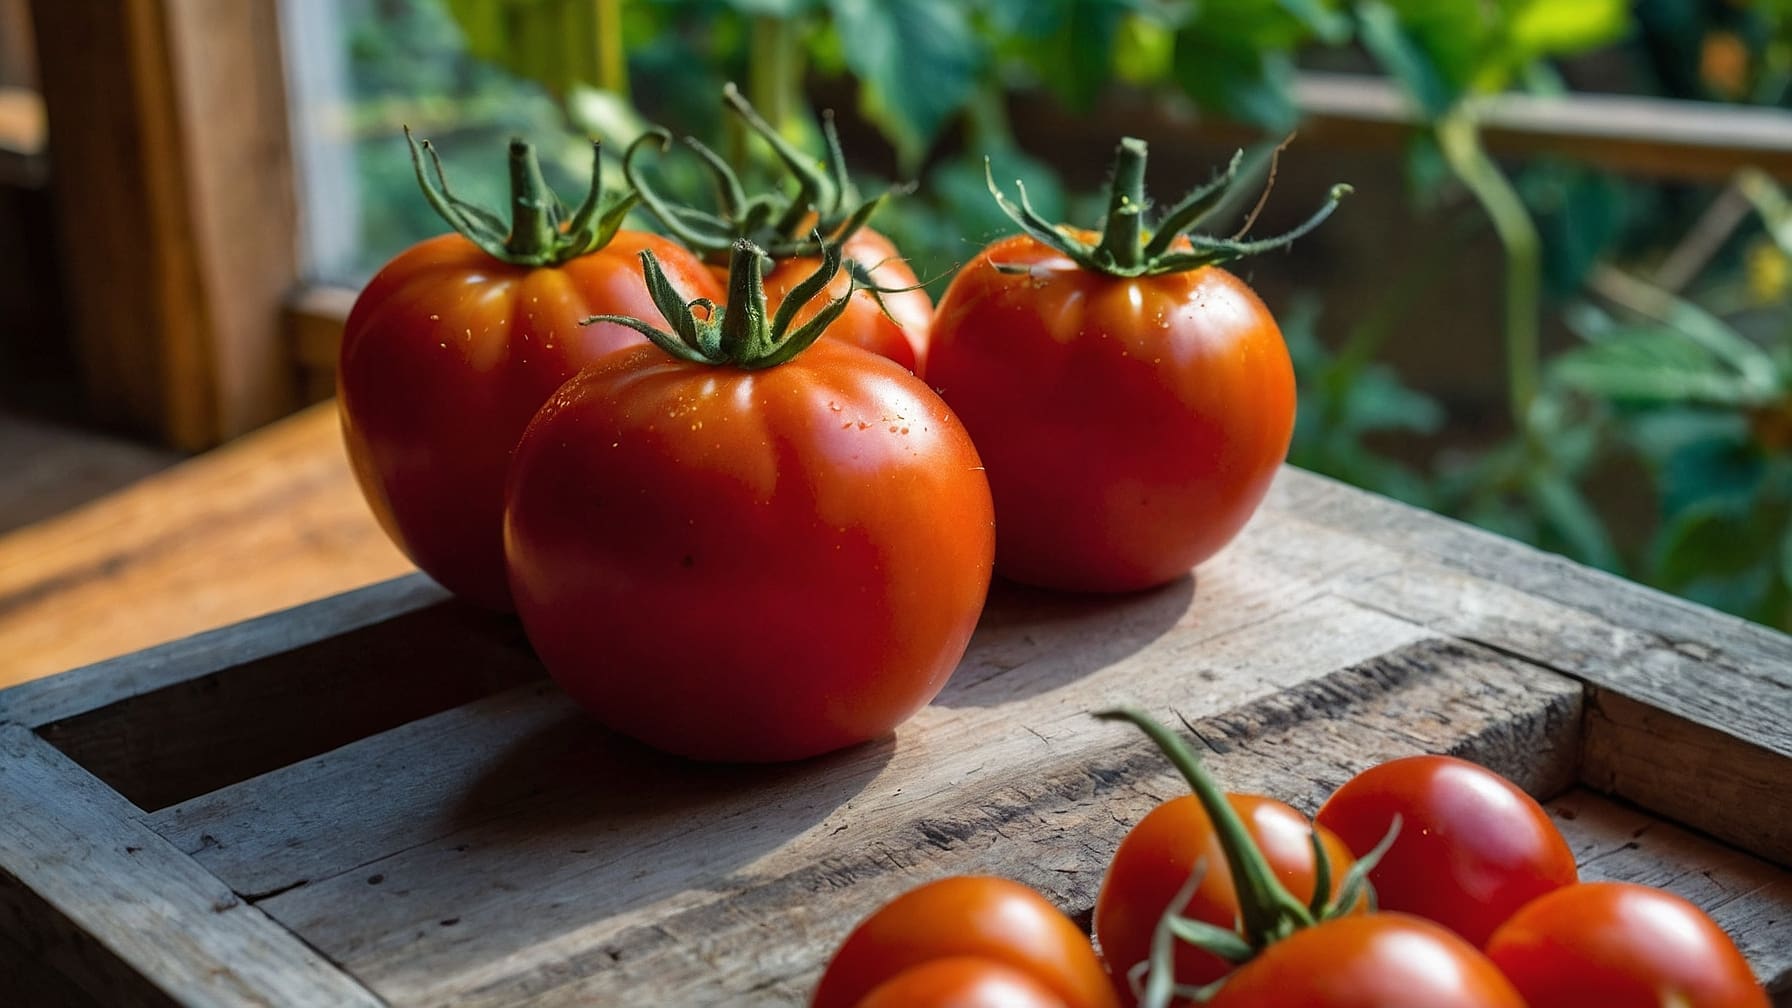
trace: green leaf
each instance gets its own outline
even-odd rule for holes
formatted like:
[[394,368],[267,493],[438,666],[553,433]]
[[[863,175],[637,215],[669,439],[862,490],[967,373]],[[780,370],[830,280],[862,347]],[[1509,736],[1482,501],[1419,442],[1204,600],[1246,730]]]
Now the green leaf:
[[895,146],[905,171],[913,171],[947,121],[964,107],[975,88],[987,55],[982,43],[972,29],[963,6],[950,0],[906,0],[900,3],[883,3],[876,0],[828,0],[837,33],[849,42],[844,51],[846,62],[861,83],[863,111]]
[[1551,374],[1556,381],[1587,394],[1619,401],[1658,404],[1696,404],[1725,407],[1745,407],[1759,402],[1763,393],[1755,384],[1724,365],[1705,346],[1673,330],[1660,327],[1639,327],[1620,331],[1599,342],[1560,354],[1552,363]]
[[1459,95],[1459,89],[1448,81],[1434,60],[1405,29],[1393,8],[1378,0],[1372,0],[1357,7],[1361,42],[1387,74],[1397,82],[1429,119],[1442,117]]
[[1209,35],[1196,25],[1178,32],[1175,45],[1174,72],[1178,85],[1202,108],[1276,133],[1293,129],[1298,117],[1291,96],[1293,62],[1286,53],[1256,49],[1248,45],[1230,44],[1223,36]]
[[1043,83],[1074,109],[1086,111],[1111,78],[1118,32],[1134,6],[1133,0],[1037,0],[1026,5],[1026,16],[1016,30],[1027,37],[1021,53],[1038,74]]
[[1616,571],[1620,568],[1619,557],[1602,520],[1578,488],[1560,474],[1549,472],[1541,472],[1534,475],[1527,488],[1529,495],[1549,528],[1558,534],[1574,558],[1604,569]]
[[1339,10],[1331,0],[1278,0],[1278,5],[1302,24],[1320,41],[1328,45],[1342,45],[1349,41],[1353,29],[1348,15]]
[[1172,26],[1157,20],[1135,15],[1122,20],[1116,36],[1112,66],[1117,79],[1135,86],[1155,85],[1169,76],[1174,62],[1175,32]]
[[1545,57],[1578,53],[1598,48],[1620,38],[1629,29],[1629,3],[1625,0],[1518,0],[1509,13],[1506,31],[1509,46],[1525,61]]
[[1664,528],[1660,538],[1655,575],[1662,583],[1671,587],[1683,587],[1701,579],[1739,575],[1758,567],[1777,542],[1764,543],[1745,505],[1724,501],[1711,501],[1685,510]]

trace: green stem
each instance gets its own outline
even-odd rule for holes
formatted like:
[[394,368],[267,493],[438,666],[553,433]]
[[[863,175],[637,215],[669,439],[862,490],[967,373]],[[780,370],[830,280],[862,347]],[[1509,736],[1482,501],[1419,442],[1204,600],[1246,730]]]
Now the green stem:
[[631,96],[623,38],[622,17],[622,0],[595,0],[597,26],[596,33],[598,84],[602,89],[627,101]]
[[766,298],[763,282],[762,251],[747,240],[739,240],[732,246],[729,269],[729,299],[720,330],[720,352],[725,359],[732,361],[755,360],[769,351],[768,324],[765,314]]
[[1145,732],[1183,776],[1207,814],[1226,859],[1238,898],[1244,938],[1254,948],[1261,948],[1296,929],[1314,923],[1306,907],[1282,885],[1235,810],[1192,751],[1168,729],[1137,710],[1123,708],[1099,712],[1097,718],[1128,721]]
[[747,100],[778,134],[785,136],[801,105],[799,95],[805,66],[795,19],[772,16],[753,17],[750,28],[751,38],[748,51],[752,53],[747,84]]
[[1122,270],[1136,269],[1142,262],[1143,215],[1145,198],[1144,187],[1147,147],[1143,140],[1129,137],[1122,140],[1117,150],[1113,164],[1108,213],[1096,252]]
[[1532,433],[1532,411],[1539,385],[1539,319],[1541,304],[1541,243],[1534,222],[1514,187],[1481,145],[1478,119],[1471,105],[1458,104],[1437,123],[1437,137],[1446,162],[1490,217],[1505,254],[1505,337],[1509,406],[1514,426],[1528,441]]
[[511,142],[509,149],[509,167],[511,187],[511,229],[505,243],[506,251],[520,261],[545,261],[555,247],[558,230],[554,217],[553,198],[542,175],[539,163],[530,144],[519,139]]

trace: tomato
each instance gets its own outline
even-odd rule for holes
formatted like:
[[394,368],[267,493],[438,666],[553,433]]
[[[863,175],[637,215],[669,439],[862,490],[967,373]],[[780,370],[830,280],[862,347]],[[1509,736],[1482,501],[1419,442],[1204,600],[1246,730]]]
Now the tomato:
[[[638,171],[637,158],[650,143],[668,146],[670,137],[662,132],[646,134],[630,146],[623,169],[667,231],[707,257],[718,276],[726,277],[733,241],[746,238],[766,250],[774,264],[764,279],[768,309],[775,312],[793,290],[820,265],[817,234],[842,247],[847,261],[857,264],[879,292],[859,287],[825,336],[883,355],[919,375],[925,363],[934,311],[932,301],[888,238],[863,225],[884,197],[861,201],[847,173],[831,114],[823,119],[826,154],[820,162],[797,148],[755,111],[731,84],[724,87],[724,103],[748,130],[765,141],[797,187],[794,194],[781,190],[747,197],[737,173],[729,164],[694,140],[686,140],[701,156],[721,195],[715,214],[669,201]],[[847,295],[851,278],[840,273],[825,292],[830,299]],[[806,322],[822,309],[819,298],[797,311],[796,325]]]
[[1369,874],[1381,909],[1409,912],[1442,923],[1478,946],[1504,921],[1532,899],[1576,881],[1578,874],[1572,851],[1540,804],[1503,777],[1468,761],[1442,755],[1421,755],[1392,760],[1364,770],[1341,786],[1321,807],[1314,820],[1332,830],[1359,856],[1382,840],[1397,815],[1402,823],[1392,846]]
[[[504,526],[512,589],[528,640],[559,685],[613,729],[674,753],[709,760],[768,761],[802,758],[883,735],[937,694],[963,654],[985,601],[993,557],[993,512],[978,456],[963,427],[933,392],[894,362],[824,338],[776,366],[682,359],[654,346],[621,351],[584,370],[551,397],[523,435],[512,463]],[[737,267],[758,274],[757,250],[737,256]],[[731,293],[733,313],[753,284]],[[676,308],[682,295],[669,291],[661,303]]]
[[[1094,910],[1093,931],[1124,1002],[1133,1002],[1127,971],[1149,958],[1153,935],[1164,914],[1199,863],[1204,874],[1188,903],[1176,911],[1181,916],[1232,929],[1240,916],[1237,892],[1229,873],[1227,857],[1198,796],[1186,795],[1161,803],[1136,824],[1119,845],[1103,879]],[[1228,793],[1227,800],[1267,860],[1279,882],[1302,902],[1310,901],[1317,882],[1311,839],[1314,827],[1294,808],[1265,796]],[[1193,946],[1178,942],[1174,977],[1179,984],[1201,985],[1217,979],[1233,967],[1223,959]],[[1356,860],[1338,837],[1321,828],[1319,834],[1332,871],[1330,893],[1336,896],[1344,874]]]
[[908,969],[881,983],[856,1003],[855,1008],[1069,1008],[1069,1004],[1049,987],[1020,970],[994,959],[980,956],[955,956],[931,960]]
[[[840,319],[828,327],[827,337],[856,345],[899,363],[913,373],[921,373],[928,347],[933,313],[932,303],[910,267],[904,262],[886,237],[863,226],[844,241],[845,256],[863,265],[878,285],[893,291],[875,297],[870,290],[858,289]],[[815,270],[820,260],[806,256],[782,260],[765,277],[769,308],[775,311],[792,289]],[[829,298],[845,295],[851,278],[843,273],[837,276],[826,293]],[[795,320],[798,325],[812,318],[822,305],[815,301],[798,312]]]
[[614,324],[580,327],[579,320],[595,313],[630,314],[663,321],[640,276],[637,253],[650,248],[678,284],[695,296],[722,297],[721,289],[693,255],[654,235],[621,231],[598,249],[552,262],[556,244],[565,251],[575,236],[559,231],[532,257],[547,260],[540,265],[494,258],[491,235],[482,244],[457,232],[425,240],[394,257],[361,291],[345,324],[338,367],[338,406],[348,458],[363,493],[384,530],[418,567],[455,593],[487,608],[510,609],[501,537],[504,480],[511,453],[528,421],[553,391],[582,367],[623,346],[645,342],[633,330]]
[[1229,976],[1205,1008],[1527,1008],[1523,999],[1491,961],[1459,937],[1431,921],[1396,913],[1378,913],[1337,918],[1300,931],[1274,944]]
[[1171,224],[1158,241],[1140,248],[1144,143],[1130,139],[1121,145],[1108,228],[1101,233],[1046,225],[997,197],[1026,231],[991,244],[955,275],[937,309],[924,375],[966,423],[987,464],[998,516],[997,570],[1007,578],[1044,587],[1107,593],[1140,589],[1177,578],[1225,547],[1255,512],[1284,458],[1293,429],[1296,391],[1290,357],[1273,317],[1246,283],[1210,262],[1254,250],[1256,246],[1206,242],[1197,248]]
[[1740,951],[1715,922],[1686,899],[1652,887],[1622,882],[1590,882],[1560,888],[1529,902],[1495,931],[1486,944],[1487,955],[1507,975],[1532,1008],[1661,1008],[1767,1008],[1769,1000]]
[[971,956],[993,960],[1019,971],[1050,990],[1069,1008],[1109,1008],[1115,1004],[1114,993],[1090,943],[1072,921],[1036,891],[1020,883],[998,877],[953,875],[913,888],[876,911],[853,930],[828,963],[811,1000],[811,1008],[851,1008],[881,985],[917,966],[944,959]]

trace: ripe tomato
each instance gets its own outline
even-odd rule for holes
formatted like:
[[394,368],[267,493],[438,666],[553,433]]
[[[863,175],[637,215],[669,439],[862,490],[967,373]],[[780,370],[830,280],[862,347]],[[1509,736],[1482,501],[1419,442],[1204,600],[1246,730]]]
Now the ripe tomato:
[[1527,1008],[1524,1000],[1494,965],[1474,947],[1435,923],[1394,912],[1342,917],[1298,931],[1271,946],[1229,976],[1205,1008]]
[[[641,279],[636,254],[650,248],[678,284],[695,296],[722,297],[721,289],[693,255],[656,236],[620,230],[601,247],[555,262],[554,255],[576,249],[575,235],[557,230],[527,254],[512,255],[499,237],[451,233],[426,240],[397,255],[362,289],[345,324],[338,367],[338,407],[349,461],[364,495],[384,530],[418,567],[455,593],[487,608],[511,609],[501,543],[503,488],[511,453],[527,422],[551,393],[583,366],[623,346],[645,342],[623,325],[579,326],[580,319],[598,312],[662,318]],[[534,159],[525,145],[511,156]]]
[[[783,363],[682,360],[655,346],[624,350],[584,370],[552,396],[521,438],[512,464],[504,526],[512,589],[526,634],[554,679],[607,726],[660,748],[704,760],[770,761],[802,758],[885,734],[937,694],[961,657],[986,599],[993,552],[993,512],[976,450],[950,410],[909,371],[861,350],[824,338]],[[758,284],[742,283],[727,310],[754,319],[741,305]],[[758,277],[758,252],[737,253],[736,265]],[[737,346],[726,337],[672,348],[691,355],[697,345]],[[667,290],[661,306],[675,311],[682,295]],[[801,331],[814,337],[825,317]]]
[[[933,304],[913,272],[886,237],[863,226],[844,241],[844,256],[862,265],[877,284],[893,292],[880,295],[882,306],[870,290],[858,289],[839,319],[828,327],[827,338],[847,342],[895,361],[914,373],[922,373],[932,324]],[[816,269],[820,261],[812,256],[783,259],[764,277],[769,307],[774,312],[791,290]],[[846,295],[851,278],[843,273],[835,278],[825,295],[830,298]],[[797,325],[810,320],[821,308],[820,301],[805,306],[795,317]]]
[[1748,962],[1720,927],[1694,905],[1671,893],[1641,885],[1616,882],[1592,882],[1559,888],[1525,905],[1493,933],[1486,945],[1487,956],[1504,972],[1532,1008],[1661,1008],[1767,1008],[1769,998],[1754,978]]
[[[1181,916],[1232,929],[1241,915],[1225,852],[1198,797],[1188,794],[1160,804],[1136,824],[1119,845],[1103,879],[1094,910],[1093,928],[1096,941],[1126,1004],[1134,1002],[1127,972],[1150,956],[1153,935],[1166,910],[1200,863],[1204,874],[1188,903],[1177,911]],[[1317,882],[1311,837],[1314,828],[1300,812],[1279,801],[1259,795],[1227,794],[1227,798],[1283,886],[1302,902],[1310,901]],[[1177,983],[1192,985],[1208,984],[1234,968],[1222,958],[1178,941],[1174,975]],[[1332,872],[1330,894],[1336,897],[1343,877],[1356,860],[1340,839],[1321,827],[1318,831]]]
[[[733,241],[745,238],[766,250],[775,265],[764,278],[768,309],[776,312],[788,295],[821,264],[817,234],[841,246],[846,260],[857,265],[881,293],[859,287],[825,335],[887,357],[919,375],[925,362],[934,312],[931,300],[889,239],[863,225],[885,197],[861,201],[848,175],[831,114],[822,119],[826,153],[820,162],[791,143],[729,84],[723,90],[724,103],[746,128],[766,142],[797,187],[794,194],[782,190],[748,197],[736,172],[727,162],[695,140],[686,138],[716,182],[720,205],[714,214],[667,200],[638,170],[639,151],[655,141],[664,149],[671,139],[663,131],[646,134],[630,146],[623,169],[667,231],[706,256],[718,277],[726,278]],[[828,300],[848,294],[851,277],[836,275],[825,294]],[[814,317],[825,303],[819,298],[802,307],[795,319],[799,325]]]
[[811,1001],[811,1008],[851,1008],[881,985],[918,966],[946,958],[979,957],[1012,967],[1050,990],[1069,1008],[1110,1008],[1116,1004],[1108,979],[1088,940],[1070,919],[1033,889],[1008,879],[980,876],[953,876],[930,882],[904,893],[866,918],[849,935],[827,965]]
[[938,306],[924,375],[963,419],[986,460],[998,515],[997,572],[1014,580],[1063,590],[1134,591],[1179,577],[1226,545],[1254,513],[1286,453],[1295,417],[1295,381],[1287,350],[1271,313],[1245,284],[1213,263],[1275,244],[1194,240],[1179,233],[1184,220],[1197,220],[1198,198],[1174,209],[1159,235],[1147,244],[1142,231],[1144,143],[1128,139],[1117,156],[1109,218],[1102,234],[1050,225],[991,190],[1025,232],[993,243],[955,276]]
[[1070,1008],[1069,1004],[1049,987],[1020,970],[994,959],[980,956],[952,956],[928,961],[910,968],[881,983],[856,1003],[855,1008]]
[[1383,839],[1397,814],[1402,824],[1392,846],[1369,874],[1382,909],[1408,912],[1445,924],[1472,943],[1481,946],[1499,925],[1530,900],[1578,879],[1573,852],[1537,801],[1499,775],[1468,761],[1442,755],[1421,755],[1392,760],[1364,770],[1341,786],[1321,807],[1314,820],[1335,832],[1359,857]]

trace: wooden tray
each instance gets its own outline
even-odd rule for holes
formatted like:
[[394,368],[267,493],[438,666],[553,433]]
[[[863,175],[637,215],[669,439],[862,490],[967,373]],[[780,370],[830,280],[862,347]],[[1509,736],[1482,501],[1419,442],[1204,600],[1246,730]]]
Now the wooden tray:
[[1729,928],[1783,1006],[1792,995],[1792,639],[1293,469],[1244,536],[1194,577],[1133,597],[1079,598],[999,586],[964,663],[940,699],[889,739],[798,765],[706,768],[663,757],[595,729],[542,675],[514,621],[465,608],[419,577],[405,578],[0,692],[0,987],[6,1004],[549,1005],[802,1004],[830,949],[871,908],[924,879],[955,872],[999,873],[1032,884],[1085,921],[1105,863],[1128,826],[1181,785],[1133,728],[1095,721],[1088,711],[1125,701],[1188,724],[1228,788],[1278,794],[1310,812],[1337,783],[1368,763],[1419,750],[1461,753],[1504,772],[1547,801],[1590,878],[1637,879],[1685,894]]

